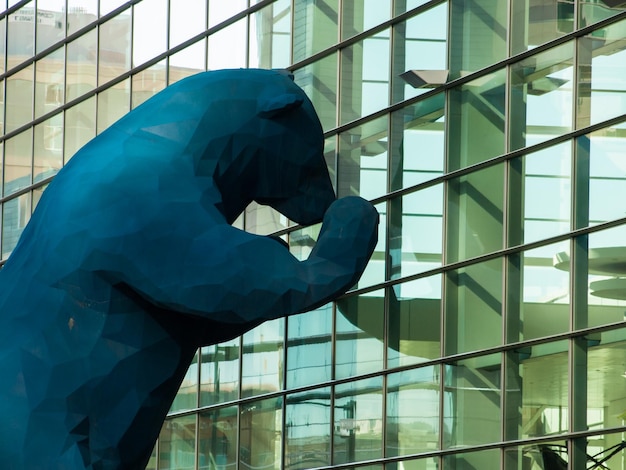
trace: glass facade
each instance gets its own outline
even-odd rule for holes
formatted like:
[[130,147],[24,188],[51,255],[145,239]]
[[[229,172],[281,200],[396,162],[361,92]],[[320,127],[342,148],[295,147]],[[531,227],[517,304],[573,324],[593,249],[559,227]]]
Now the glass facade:
[[[346,468],[386,470],[471,469],[538,470],[545,469],[626,468],[626,120],[626,0],[258,0],[0,0],[0,206],[0,254],[6,260],[48,182],[86,141],[167,85],[197,72],[229,67],[289,68],[315,105],[326,133],[325,156],[338,196],[356,194],[372,200],[381,214],[378,246],[360,282],[342,298],[315,311],[266,323],[232,341],[199,349],[165,423],[148,468],[186,470]],[[251,232],[283,236],[296,257],[307,257],[320,227],[298,227],[276,212],[253,203],[235,224]]]

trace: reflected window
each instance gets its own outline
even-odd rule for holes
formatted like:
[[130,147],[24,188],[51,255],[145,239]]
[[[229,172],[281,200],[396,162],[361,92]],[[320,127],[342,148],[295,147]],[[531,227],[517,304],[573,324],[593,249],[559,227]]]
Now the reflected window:
[[118,77],[122,74],[130,69],[131,63],[131,40],[132,16],[129,8],[99,26],[98,30],[99,34],[98,49],[98,85],[104,84]]
[[[168,8],[168,0],[143,0],[133,6],[133,17],[132,66],[134,67],[143,63],[153,58],[166,50],[167,46],[167,30]],[[190,8],[185,4],[185,9]]]
[[342,0],[342,39],[346,39],[375,26],[390,18],[391,10],[391,0],[362,0],[358,1],[348,0]]
[[575,0],[511,0],[512,17],[516,20],[511,22],[511,44],[512,54],[516,54],[572,32],[574,28]]
[[249,67],[258,68],[286,68],[291,62],[291,9],[290,0],[278,0],[250,16]]
[[158,469],[169,470],[191,469],[195,467],[196,449],[196,415],[190,415],[166,420],[164,424],[160,435],[159,442]]
[[96,98],[92,97],[70,108],[65,111],[64,140],[64,161],[67,162],[79,149],[96,135],[96,124],[95,120],[96,112]]
[[97,95],[97,133],[99,134],[105,130],[111,125],[130,111],[130,78],[127,79],[108,88]]
[[[338,39],[338,9],[339,0],[328,0],[324,2],[311,2],[308,0],[295,0],[294,5],[294,44],[293,46],[294,64],[329,47],[336,43]],[[320,30],[325,33],[319,34]]]
[[204,347],[201,350],[200,389],[200,406],[208,406],[223,402],[239,399],[239,379],[240,339],[237,338],[229,341]]
[[265,393],[278,391],[283,388],[283,382],[284,326],[285,320],[282,318],[265,322],[244,334],[243,341],[242,376],[241,393],[243,398]]
[[236,467],[238,448],[238,406],[230,406],[232,407],[220,408],[200,413],[199,418],[198,464],[199,469],[233,469]]
[[[236,68],[242,68],[247,66],[247,50],[248,22],[246,17],[216,32],[208,37],[208,70],[214,70]],[[217,2],[209,2],[209,8],[213,4]],[[218,4],[222,5],[225,3],[221,2]],[[211,14],[209,14],[209,19],[211,18]]]
[[252,469],[281,470],[282,420],[282,397],[270,399],[246,403],[241,406],[239,428],[239,457],[240,467]]
[[194,409],[198,407],[198,384],[199,368],[198,364],[199,358],[198,352],[197,351],[183,379],[176,396],[170,408],[170,412]]
[[334,53],[319,60],[300,69],[294,70],[295,81],[305,92],[312,102],[324,130],[328,130],[336,126],[337,115],[337,68],[338,54]]
[[36,79],[35,86],[35,118],[39,117],[56,109],[64,103],[64,81],[65,75],[64,52],[64,48],[62,47],[36,62],[35,67],[35,75]]
[[97,29],[93,29],[75,39],[67,45],[66,69],[66,99],[68,102],[94,89],[96,85],[97,55]]

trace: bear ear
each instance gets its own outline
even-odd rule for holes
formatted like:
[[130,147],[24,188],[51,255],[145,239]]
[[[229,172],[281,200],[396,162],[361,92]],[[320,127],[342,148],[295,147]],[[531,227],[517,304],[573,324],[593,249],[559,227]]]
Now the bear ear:
[[303,102],[303,98],[302,97],[292,93],[287,93],[260,100],[258,107],[258,115],[263,118],[270,119],[278,116],[286,112],[297,108],[301,106]]

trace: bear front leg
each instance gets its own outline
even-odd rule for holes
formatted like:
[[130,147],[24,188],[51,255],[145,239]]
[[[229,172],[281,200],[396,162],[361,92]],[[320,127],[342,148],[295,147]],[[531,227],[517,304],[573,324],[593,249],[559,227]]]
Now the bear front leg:
[[359,197],[347,197],[334,202],[326,212],[318,241],[308,259],[300,262],[280,243],[270,237],[254,235],[224,224],[214,226],[192,240],[189,246],[180,249],[186,253],[177,266],[161,266],[153,264],[142,269],[144,276],[126,277],[123,282],[155,306],[208,319],[223,324],[247,324],[312,310],[341,295],[358,281],[374,249],[377,239],[378,213],[370,203]]

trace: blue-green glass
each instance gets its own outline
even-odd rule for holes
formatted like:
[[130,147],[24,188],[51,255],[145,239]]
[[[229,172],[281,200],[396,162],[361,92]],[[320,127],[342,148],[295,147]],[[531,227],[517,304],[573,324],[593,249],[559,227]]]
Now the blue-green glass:
[[503,452],[504,458],[504,470],[524,470],[538,468],[542,468],[544,464],[544,454],[548,454],[548,458],[555,457],[567,459],[567,441],[563,440],[556,440],[554,441],[543,441],[539,444],[531,443],[524,446],[513,446],[504,448]]
[[449,180],[447,190],[446,262],[454,262],[478,256],[499,250],[503,247],[504,173],[504,164],[498,164],[469,174]]
[[195,465],[196,453],[196,415],[189,415],[166,420],[161,431],[159,442],[158,468],[166,470],[192,469]]
[[277,0],[253,14],[250,19],[249,62],[249,67],[256,68],[285,68],[291,64],[291,0]]
[[447,48],[448,4],[444,2],[434,6],[405,21],[399,23],[393,26],[394,50],[392,57],[393,72],[392,77],[392,103],[398,102],[428,91],[427,88],[414,88],[401,78],[400,74],[410,70],[447,70]]
[[491,260],[471,265],[448,272],[446,278],[446,294],[444,306],[445,312],[445,353],[449,355],[492,347],[502,344],[502,258]]
[[391,114],[391,142],[390,173],[390,190],[396,190],[406,188],[424,182],[442,175],[444,167],[445,145],[445,94],[441,93],[413,104]]
[[444,431],[443,438],[444,448],[450,448],[491,443],[500,441],[501,427],[500,389],[502,380],[500,369],[501,358],[500,354],[491,354],[444,365],[443,420]]
[[577,141],[577,160],[579,164],[579,171],[577,182],[579,188],[577,196],[577,212],[580,216],[576,227],[583,227],[587,225],[594,225],[624,217],[624,209],[615,201],[619,201],[626,190],[626,137],[621,129],[625,124],[621,123],[580,137]]
[[389,101],[390,55],[389,48],[389,40],[390,30],[386,29],[341,50],[341,62],[340,83],[341,97],[339,105],[341,124],[349,122],[384,108],[388,105]]
[[364,198],[371,199],[384,195],[387,188],[388,132],[388,116],[384,116],[348,130],[339,134],[339,151],[337,164],[338,198],[350,195],[359,195]]
[[626,84],[624,80],[626,73],[626,46],[623,41],[626,34],[626,19],[619,22],[594,31],[580,38],[578,44],[578,85],[577,114],[577,128],[595,124],[626,113]]
[[263,323],[243,335],[243,354],[242,361],[241,394],[243,398],[270,392],[275,392],[283,389],[284,319],[282,318]]
[[375,26],[390,18],[391,10],[391,0],[361,0],[357,1],[351,0],[341,0],[342,4],[341,9],[341,36],[343,40]]
[[293,388],[325,382],[331,380],[332,366],[332,305],[329,304],[314,311],[289,317],[288,321],[287,342],[287,388]]
[[199,357],[198,352],[196,352],[179,388],[178,392],[170,408],[170,412],[194,409],[198,407],[198,393]]
[[516,158],[510,161],[509,174],[508,214],[510,219],[508,239],[509,246],[532,242],[568,232],[570,228],[570,222],[572,193],[571,189],[572,141],[567,141],[558,145]]
[[200,389],[200,406],[208,406],[223,402],[234,400],[239,398],[239,378],[240,338],[235,339],[221,343],[201,348]]
[[565,241],[513,254],[509,259],[509,266],[507,286],[507,337],[509,342],[514,342],[563,333],[569,331],[570,317],[570,259],[561,255],[569,249],[569,243]]
[[338,39],[338,18],[339,0],[330,0],[323,2],[312,2],[309,0],[294,0],[294,30],[293,59],[295,63],[300,61],[335,44]]
[[239,449],[239,465],[243,468],[261,468],[269,470],[281,470],[282,422],[282,397],[250,402],[241,405],[240,410],[238,451]]
[[505,439],[509,440],[524,439],[562,433],[568,431],[568,385],[570,381],[568,369],[568,341],[557,341],[511,350],[506,353],[505,422]]
[[384,295],[382,290],[370,293],[342,298],[337,301],[335,331],[335,378],[339,379],[382,370],[383,364]]
[[368,379],[346,383],[335,386],[334,415],[334,435],[333,465],[339,464],[381,458],[383,453],[382,437],[383,409],[383,400],[382,377],[375,377]]
[[315,389],[300,393],[291,394],[286,397],[285,418],[285,468],[296,469],[305,469],[330,465],[331,461],[331,391],[329,387]]
[[387,354],[388,367],[390,368],[415,364],[440,357],[441,309],[441,274],[398,284],[388,288],[387,293],[388,297]]
[[572,130],[573,100],[573,73],[574,41],[569,42],[521,60],[511,66],[511,82],[509,114],[510,126],[510,135],[509,144],[512,150],[539,143],[566,133]]
[[391,264],[389,273],[391,280],[427,271],[438,267],[442,264],[443,210],[443,184],[438,184],[390,200],[388,205],[390,214],[389,219],[390,244],[389,251],[389,259]]
[[460,169],[503,154],[505,150],[505,70],[500,70],[451,89],[448,95],[449,110],[446,118],[448,123],[447,162],[448,171]]
[[439,448],[440,420],[440,366],[428,366],[421,368],[413,369],[389,375],[387,382],[387,400],[386,445],[385,456],[392,457],[431,451]]
[[[508,3],[500,0],[475,0],[470,2],[460,1],[450,1],[450,78],[454,79],[503,60],[507,54],[507,17]],[[511,22],[516,23],[517,19]]]
[[387,224],[386,213],[387,211],[385,202],[374,205],[379,214],[378,235],[378,240],[374,251],[360,279],[354,288],[366,288],[384,282],[385,278],[386,262],[386,228]]
[[[588,348],[587,353],[587,402],[586,407],[587,413],[586,426],[593,429],[617,428],[623,425],[624,402],[626,404],[626,392],[623,361],[626,356],[626,327],[589,335],[586,336]],[[608,449],[622,440],[618,435],[605,436],[604,449]]]
[[204,470],[220,468],[224,469],[231,468],[235,468],[237,460],[238,448],[238,418],[239,410],[237,406],[229,406],[231,407],[219,408],[199,413],[198,468]]
[[337,120],[337,68],[338,54],[334,53],[294,71],[295,81],[306,93],[309,98],[312,102],[325,131],[335,127]]
[[457,470],[488,468],[497,468],[500,458],[500,449],[488,449],[485,450],[448,455],[443,457],[444,469]]
[[511,12],[512,16],[510,37],[512,54],[516,54],[537,46],[574,31],[575,2],[570,0],[566,1],[558,0],[511,0]]
[[588,26],[626,11],[626,6],[623,2],[597,0],[592,2],[588,1],[580,2],[579,15],[579,27],[583,27]]

